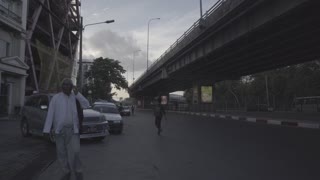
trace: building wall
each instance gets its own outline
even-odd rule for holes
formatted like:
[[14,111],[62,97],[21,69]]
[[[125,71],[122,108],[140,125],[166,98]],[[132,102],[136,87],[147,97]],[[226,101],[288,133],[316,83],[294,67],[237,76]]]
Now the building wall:
[[0,113],[11,114],[15,112],[16,107],[20,107],[23,105],[24,99],[26,72],[27,66],[24,62],[25,48],[25,34],[27,18],[27,0],[17,0],[13,1],[9,0],[0,0],[0,6],[1,10],[0,17],[0,81],[0,99],[1,107],[5,110]]

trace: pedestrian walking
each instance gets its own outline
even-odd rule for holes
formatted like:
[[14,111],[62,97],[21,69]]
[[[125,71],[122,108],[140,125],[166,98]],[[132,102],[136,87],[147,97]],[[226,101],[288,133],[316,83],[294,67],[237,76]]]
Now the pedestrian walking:
[[158,128],[158,135],[160,135],[162,131],[161,123],[162,117],[162,116],[166,114],[165,111],[164,107],[161,103],[161,96],[159,96],[157,100],[157,102],[154,107],[154,109],[155,123],[157,130]]
[[135,108],[133,104],[131,107],[132,115],[134,115],[134,112]]
[[83,109],[89,107],[89,103],[87,99],[73,86],[72,80],[67,78],[62,81],[61,88],[63,91],[55,95],[54,95],[50,103],[44,127],[43,131],[47,136],[52,129],[55,135],[57,157],[58,161],[61,167],[64,174],[61,180],[71,180],[71,174],[74,173],[77,180],[82,180],[83,178],[81,161],[80,160],[80,137],[79,132],[81,128],[81,123],[78,116],[79,112],[79,108],[77,108],[77,104],[80,104]]

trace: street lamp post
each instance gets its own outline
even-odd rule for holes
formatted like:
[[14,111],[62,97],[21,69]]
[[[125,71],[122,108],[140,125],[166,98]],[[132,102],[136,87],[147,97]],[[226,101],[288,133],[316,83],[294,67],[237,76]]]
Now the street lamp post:
[[202,19],[203,18],[202,7],[202,0],[200,0],[200,18]]
[[148,23],[148,27],[147,40],[147,72],[148,70],[148,60],[149,46],[149,30],[150,22],[154,20],[160,20],[160,18],[151,18],[153,19],[149,19]]
[[128,74],[129,70],[129,66],[127,66],[127,76],[128,86],[129,84],[129,79],[128,76],[129,78]]
[[93,25],[101,24],[106,23],[112,23],[116,21],[112,20],[109,20],[101,22],[96,23],[88,24],[84,26],[83,25],[83,17],[81,17],[80,20],[80,37],[79,54],[79,74],[80,78],[79,87],[79,91],[82,92],[83,80],[82,63],[83,65],[82,60],[82,36],[84,35],[82,35],[85,28],[85,27]]
[[142,50],[137,50],[133,52],[133,82],[131,83],[133,83],[135,79],[134,77],[134,73],[135,69],[134,71],[134,65],[135,53],[139,52],[140,51]]

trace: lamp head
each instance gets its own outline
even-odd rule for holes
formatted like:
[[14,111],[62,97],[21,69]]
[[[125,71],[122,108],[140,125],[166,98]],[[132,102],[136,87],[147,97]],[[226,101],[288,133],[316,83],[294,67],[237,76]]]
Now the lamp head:
[[106,23],[109,24],[107,23],[112,23],[116,21],[114,20],[108,20],[104,22]]

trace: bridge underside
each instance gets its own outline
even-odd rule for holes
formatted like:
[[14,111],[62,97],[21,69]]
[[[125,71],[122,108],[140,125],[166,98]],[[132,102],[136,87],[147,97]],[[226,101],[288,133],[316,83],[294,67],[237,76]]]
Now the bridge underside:
[[[193,83],[201,81],[206,82],[216,82],[229,79],[235,79],[243,76],[296,64],[314,60],[320,57],[320,14],[316,7],[319,7],[320,2],[314,1],[310,1],[286,13],[233,40],[217,49],[208,53],[178,70],[168,74],[168,78],[159,80],[152,84],[144,88],[139,91],[135,91],[132,95],[146,95],[153,96],[157,91],[168,92],[172,92],[191,88]],[[204,40],[204,44],[210,44],[210,38],[206,38],[209,40]],[[248,16],[253,15],[249,13],[243,16]]]

